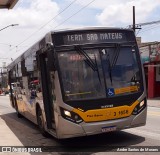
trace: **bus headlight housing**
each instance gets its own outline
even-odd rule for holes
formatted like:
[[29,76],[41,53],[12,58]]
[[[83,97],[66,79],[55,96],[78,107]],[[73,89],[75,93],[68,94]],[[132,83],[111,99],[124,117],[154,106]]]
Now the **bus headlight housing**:
[[83,122],[82,118],[77,114],[71,111],[65,110],[67,109],[60,108],[61,113],[62,117],[70,121],[78,124],[82,122]]
[[146,99],[145,99],[139,103],[134,109],[132,113],[134,115],[136,115],[140,113],[146,106]]

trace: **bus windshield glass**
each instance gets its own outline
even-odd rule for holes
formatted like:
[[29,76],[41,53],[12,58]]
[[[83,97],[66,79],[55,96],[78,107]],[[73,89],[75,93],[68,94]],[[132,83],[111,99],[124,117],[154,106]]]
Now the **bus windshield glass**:
[[125,47],[126,46],[115,45],[115,48],[106,48],[102,49],[102,61],[104,73],[105,76],[104,76],[106,83],[107,87],[106,90],[108,97],[111,97],[117,95],[122,95],[130,93],[139,91],[140,89],[140,73],[136,56],[136,51],[133,47],[129,46]]
[[118,44],[113,45],[115,46],[111,46],[102,48],[86,49],[82,49],[82,47],[77,47],[73,50],[70,51],[58,52],[58,56],[60,69],[60,73],[62,80],[62,88],[64,95],[66,101],[75,100],[84,100],[102,98],[106,98],[134,93],[140,91],[140,74],[137,60],[136,55],[135,48],[131,46],[121,46]]

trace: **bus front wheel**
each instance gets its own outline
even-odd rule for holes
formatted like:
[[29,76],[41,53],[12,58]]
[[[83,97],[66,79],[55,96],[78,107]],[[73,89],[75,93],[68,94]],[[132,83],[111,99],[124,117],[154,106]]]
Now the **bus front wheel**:
[[42,111],[39,106],[37,109],[37,120],[38,126],[42,135],[45,137],[48,137],[49,134],[45,131],[44,123],[43,114],[42,116]]

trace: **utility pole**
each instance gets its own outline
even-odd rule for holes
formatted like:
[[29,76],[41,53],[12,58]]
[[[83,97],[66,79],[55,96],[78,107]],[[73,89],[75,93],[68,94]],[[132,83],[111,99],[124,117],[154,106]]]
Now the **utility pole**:
[[135,27],[135,6],[133,6],[133,29],[134,33],[136,28]]
[[136,34],[136,29],[140,29],[142,28],[138,26],[140,25],[136,24],[135,19],[135,6],[133,6],[133,25],[129,25],[130,29],[131,27]]

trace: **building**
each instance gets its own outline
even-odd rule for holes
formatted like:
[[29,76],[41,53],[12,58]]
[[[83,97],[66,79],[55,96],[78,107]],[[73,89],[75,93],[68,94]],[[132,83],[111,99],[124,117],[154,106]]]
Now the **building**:
[[160,97],[160,42],[148,42],[146,43],[141,43],[139,46],[141,56],[143,65],[144,66],[146,81],[147,90],[148,94],[148,98],[151,98]]

